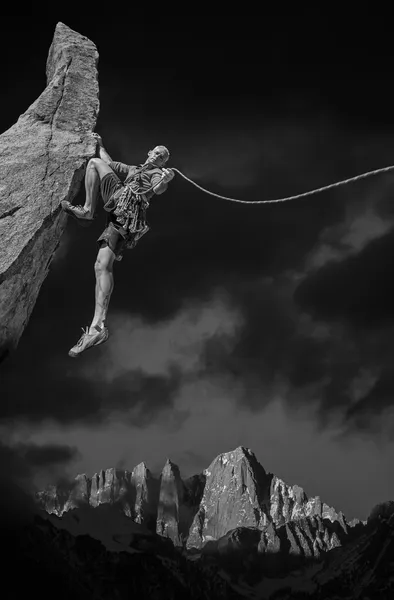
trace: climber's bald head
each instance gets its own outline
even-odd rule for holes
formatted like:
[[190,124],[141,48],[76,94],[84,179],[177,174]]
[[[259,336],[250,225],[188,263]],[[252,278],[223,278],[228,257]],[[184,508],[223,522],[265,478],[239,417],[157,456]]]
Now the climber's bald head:
[[147,162],[153,162],[159,166],[163,166],[168,160],[170,156],[169,150],[163,145],[158,145],[153,149],[148,151],[148,157]]

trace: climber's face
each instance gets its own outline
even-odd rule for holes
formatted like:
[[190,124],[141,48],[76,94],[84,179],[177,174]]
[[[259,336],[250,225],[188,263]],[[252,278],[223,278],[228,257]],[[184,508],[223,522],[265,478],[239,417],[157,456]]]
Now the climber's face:
[[158,166],[164,166],[164,165],[167,161],[169,157],[169,153],[167,149],[163,146],[156,146],[153,150],[149,150],[148,155],[147,161],[145,162],[150,162],[154,163]]

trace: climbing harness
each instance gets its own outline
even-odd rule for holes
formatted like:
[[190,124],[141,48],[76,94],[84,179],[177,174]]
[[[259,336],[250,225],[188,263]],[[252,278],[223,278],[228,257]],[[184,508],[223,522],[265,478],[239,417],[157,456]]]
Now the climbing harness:
[[[146,213],[150,202],[147,196],[158,183],[148,188],[144,188],[143,183],[143,172],[153,165],[145,164],[134,172],[132,176],[132,180],[122,185],[113,195],[110,200],[104,207],[108,212],[112,212],[116,218],[116,222],[120,225],[124,231],[133,234],[132,239],[126,242],[126,248],[133,248],[138,240],[149,231],[150,228],[146,220]],[[159,170],[158,166],[155,170]]]
[[275,203],[302,198],[330,189],[371,176],[394,170],[394,165],[393,165],[364,173],[353,177],[306,192],[291,196],[275,199],[252,201],[241,200],[220,195],[210,191],[202,187],[186,176],[182,172],[177,169],[172,167],[171,169],[179,174],[187,181],[202,191],[218,198],[234,202],[246,204],[262,204]]

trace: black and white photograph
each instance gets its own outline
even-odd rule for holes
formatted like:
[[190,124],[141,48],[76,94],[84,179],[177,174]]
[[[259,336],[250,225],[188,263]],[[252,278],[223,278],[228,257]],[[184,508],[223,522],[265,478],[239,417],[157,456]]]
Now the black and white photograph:
[[1,14],[0,189],[0,506],[2,599],[17,600],[38,594],[41,600],[389,600],[394,598],[394,48],[390,14],[357,7],[350,22],[334,7],[272,11],[254,6],[121,4],[7,7],[12,14]]

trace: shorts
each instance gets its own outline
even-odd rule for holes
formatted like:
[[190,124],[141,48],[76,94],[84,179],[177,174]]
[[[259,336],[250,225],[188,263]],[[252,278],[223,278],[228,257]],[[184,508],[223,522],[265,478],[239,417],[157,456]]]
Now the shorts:
[[108,172],[102,179],[100,185],[101,194],[104,202],[104,205],[107,204],[113,195],[119,188],[123,186],[122,182],[120,180],[117,175],[113,172]]

